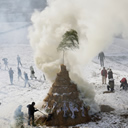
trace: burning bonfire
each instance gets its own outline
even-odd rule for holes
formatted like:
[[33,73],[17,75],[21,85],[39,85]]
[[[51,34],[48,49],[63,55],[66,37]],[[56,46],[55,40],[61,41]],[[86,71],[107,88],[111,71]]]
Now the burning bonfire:
[[48,113],[48,117],[47,118],[43,117],[39,117],[36,122],[37,124],[49,126],[72,126],[74,125],[88,122],[91,119],[89,115],[88,116],[89,106],[86,106],[83,102],[79,97],[79,93],[80,93],[77,88],[77,85],[73,83],[69,77],[69,74],[67,70],[65,65],[61,65],[61,70],[57,75],[56,79],[49,91],[48,95],[47,96],[44,100],[44,103],[42,107]]
[[[57,74],[55,81],[49,91],[47,96],[44,100],[44,105],[43,103],[42,108],[43,110],[44,108],[46,117],[43,117],[41,116],[37,119],[36,124],[44,125],[49,126],[72,126],[83,123],[89,122],[91,119],[91,118],[88,113],[90,107],[85,104],[84,103],[79,97],[79,90],[77,89],[77,85],[74,83],[72,81],[69,76],[69,74],[67,70],[65,65],[63,64],[61,66],[61,71],[58,73]],[[66,32],[63,36],[63,39],[59,45],[57,49],[59,51],[63,51],[63,63],[64,63],[64,54],[66,50],[72,50],[77,48],[78,49],[79,48],[79,44],[77,32],[75,30],[71,29],[71,30]]]

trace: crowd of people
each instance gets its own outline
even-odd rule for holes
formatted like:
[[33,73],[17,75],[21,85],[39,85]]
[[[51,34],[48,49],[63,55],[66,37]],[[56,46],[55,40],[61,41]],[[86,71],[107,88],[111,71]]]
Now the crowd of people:
[[[21,66],[22,67],[23,67],[21,61],[21,59],[19,55],[18,54],[16,60],[17,58],[17,68],[18,82],[20,79],[24,80],[24,86],[25,88],[28,84],[29,88],[31,86],[29,82],[29,78],[27,72],[24,71],[23,75],[25,76],[22,76]],[[13,79],[14,75],[14,71],[11,66],[10,68],[8,65],[8,59],[7,58],[3,58],[2,60],[4,65],[2,68],[2,64],[0,62],[0,69],[4,68],[3,69],[8,71],[9,75],[10,83],[12,86],[14,83]],[[30,78],[32,81],[35,77],[36,80],[38,78],[35,76],[35,72],[33,66],[30,66]],[[43,73],[44,80],[46,80],[44,75]]]
[[[101,71],[102,80],[102,84],[106,84],[107,86],[107,90],[111,92],[115,91],[114,90],[114,82],[113,73],[112,69],[109,68],[108,72],[104,65],[105,56],[103,52],[100,52],[98,56],[98,59],[100,59],[100,64],[103,69]],[[21,59],[19,55],[17,55],[17,66],[18,80],[20,79],[24,80],[24,86],[25,88],[28,84],[29,88],[31,86],[29,82],[28,74],[24,71],[24,77],[22,77],[22,72],[20,67],[22,67],[23,66],[21,62]],[[40,111],[33,106],[35,106],[35,102],[30,103],[32,104],[27,105],[28,111],[28,125],[30,125],[30,121],[32,118],[32,125],[35,126],[34,121],[34,113],[38,111]],[[22,125],[23,125],[24,115],[22,111],[21,112],[22,106],[23,105],[19,105],[17,109],[15,110],[14,117],[16,121],[16,125],[18,126],[19,124]],[[6,58],[4,58],[2,59],[5,66],[4,68],[6,71],[7,69],[9,73],[10,83],[13,84],[13,76],[14,72],[12,68],[10,67],[9,69],[8,64],[8,59]],[[120,83],[120,88],[125,89],[123,90],[127,90],[128,87],[127,80],[126,78],[122,78],[120,81],[121,85]],[[37,77],[35,76],[35,72],[33,66],[30,66],[30,76],[31,80],[35,79],[36,81]],[[1,68],[1,62],[0,64],[0,70]],[[45,81],[45,77],[43,73],[43,75]],[[107,77],[108,79],[108,85],[107,82]]]
[[[108,79],[107,90],[113,92],[114,90],[114,81],[112,69],[109,68],[109,69],[108,73],[104,66],[104,64],[105,56],[103,52],[100,52],[98,56],[98,59],[100,59],[100,64],[102,68],[103,66],[103,69],[101,71],[102,80],[102,84],[106,84],[107,78],[108,75]],[[125,89],[123,90],[127,90],[128,89],[128,85],[127,80],[126,78],[122,78],[120,81],[121,85],[120,83],[120,88]]]
[[[29,82],[29,78],[27,72],[24,71],[23,75],[25,76],[23,78],[22,73],[21,67],[22,68],[23,68],[23,64],[21,63],[21,59],[19,55],[17,55],[17,70],[18,82],[20,79],[24,81],[24,87],[26,87],[28,85],[30,88],[31,86]],[[15,111],[14,114],[15,123],[16,127],[20,126],[21,128],[23,127],[24,113],[20,110],[22,109],[22,105],[19,105]],[[8,71],[10,82],[11,85],[15,84],[14,83],[13,79],[14,75],[14,71],[11,66],[10,68],[8,64],[8,60],[7,58],[3,58],[2,60],[4,65],[3,67],[1,63],[0,64],[0,69],[2,69],[2,68],[7,71]],[[28,111],[28,125],[30,125],[30,121],[32,118],[32,125],[35,126],[34,121],[34,114],[37,110],[38,112],[38,109],[35,109],[35,102],[30,103],[32,104],[27,105]],[[37,76],[36,78],[35,73],[33,66],[30,66],[30,79],[33,80],[33,79],[37,80]],[[44,81],[46,80],[46,79],[44,74],[43,73]]]

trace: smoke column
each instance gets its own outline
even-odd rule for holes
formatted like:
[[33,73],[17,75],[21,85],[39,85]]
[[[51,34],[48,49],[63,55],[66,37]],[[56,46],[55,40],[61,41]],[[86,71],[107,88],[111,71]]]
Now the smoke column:
[[128,0],[82,0],[48,0],[48,6],[41,12],[36,11],[33,15],[31,19],[33,24],[29,31],[29,36],[30,42],[35,54],[35,61],[39,69],[46,73],[47,78],[52,81],[56,78],[56,73],[59,72],[59,68],[62,63],[62,52],[57,52],[57,48],[62,39],[62,35],[68,30],[73,29],[77,31],[79,36],[80,48],[77,50],[67,51],[65,55],[65,64],[69,71],[70,77],[78,86],[82,93],[82,95],[86,97],[84,101],[91,106],[92,111],[94,112],[98,110],[96,103],[94,102],[94,98],[95,94],[92,86],[87,83],[81,72],[81,67],[85,66],[92,58],[96,55],[105,47],[109,45],[112,41],[114,36],[121,34],[124,38],[128,36]]

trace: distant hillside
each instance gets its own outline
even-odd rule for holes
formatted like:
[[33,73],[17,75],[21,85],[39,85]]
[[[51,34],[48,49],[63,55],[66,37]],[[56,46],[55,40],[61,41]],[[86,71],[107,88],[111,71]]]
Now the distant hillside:
[[25,22],[30,21],[31,14],[33,13],[35,9],[39,10],[43,10],[46,6],[46,0],[24,0],[26,1],[20,0],[0,0],[0,22]]

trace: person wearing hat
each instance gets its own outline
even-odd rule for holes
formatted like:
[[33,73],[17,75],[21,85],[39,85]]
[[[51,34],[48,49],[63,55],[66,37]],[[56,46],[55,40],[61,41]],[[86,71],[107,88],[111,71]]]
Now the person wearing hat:
[[32,117],[32,125],[35,126],[34,121],[34,113],[39,110],[34,108],[36,107],[33,106],[35,106],[35,102],[32,102],[32,104],[27,105],[28,109],[28,116],[29,114],[28,119],[28,125],[30,125],[30,120]]

